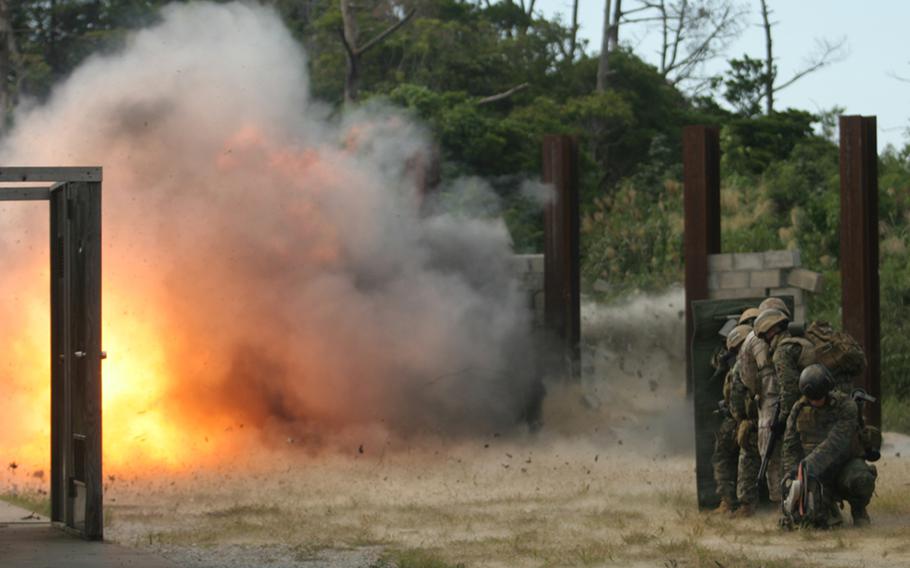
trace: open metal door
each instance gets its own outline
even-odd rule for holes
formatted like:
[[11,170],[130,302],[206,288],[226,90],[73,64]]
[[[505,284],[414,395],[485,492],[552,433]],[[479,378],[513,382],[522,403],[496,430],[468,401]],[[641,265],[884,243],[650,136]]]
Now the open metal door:
[[[749,307],[756,307],[764,298],[746,298],[742,299],[692,301],[692,310],[694,327],[691,348],[691,376],[693,380],[693,392],[696,451],[696,473],[698,504],[700,508],[713,508],[719,504],[713,472],[712,458],[716,433],[722,420],[716,412],[719,402],[723,397],[721,380],[710,381],[714,371],[711,365],[712,356],[724,344],[720,331],[730,316],[737,316]],[[789,307],[793,311],[793,296],[780,296]]]
[[52,520],[88,539],[101,539],[103,535],[102,502],[101,343],[101,185],[99,168],[97,181],[69,181],[57,184],[50,192],[51,284],[51,486]]

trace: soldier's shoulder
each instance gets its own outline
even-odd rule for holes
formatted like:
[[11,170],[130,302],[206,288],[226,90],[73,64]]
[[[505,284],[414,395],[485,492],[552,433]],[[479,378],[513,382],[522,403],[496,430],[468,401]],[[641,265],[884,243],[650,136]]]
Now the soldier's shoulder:
[[781,340],[774,351],[773,356],[776,359],[780,359],[786,357],[799,357],[804,346],[800,338],[788,336]]
[[813,407],[809,403],[808,399],[804,396],[800,396],[793,405],[790,410],[790,414],[791,418],[796,416],[803,410],[807,408],[811,410]]
[[832,406],[838,409],[841,414],[856,416],[858,408],[850,395],[833,389],[829,395],[829,397]]

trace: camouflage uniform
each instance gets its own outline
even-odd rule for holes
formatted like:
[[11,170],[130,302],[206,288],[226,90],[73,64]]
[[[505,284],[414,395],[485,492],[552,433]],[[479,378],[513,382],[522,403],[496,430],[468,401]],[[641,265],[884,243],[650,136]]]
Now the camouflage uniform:
[[737,499],[741,505],[749,505],[753,507],[758,503],[759,496],[757,478],[761,463],[761,459],[757,443],[757,421],[758,417],[756,393],[749,390],[742,381],[739,372],[739,364],[737,363],[731,391],[731,411],[738,425],[737,430],[737,443],[739,447],[737,470]]
[[800,360],[804,352],[808,355],[812,348],[806,349],[803,343],[806,339],[792,337],[786,330],[776,335],[771,342],[770,351],[778,383],[778,390],[781,402],[780,409],[779,422],[785,424],[790,411],[801,396],[799,389],[799,379],[802,369],[813,362]]
[[725,374],[723,389],[724,404],[727,411],[723,417],[721,424],[715,435],[715,445],[712,460],[717,493],[721,500],[731,505],[736,502],[737,486],[737,465],[739,450],[736,439],[738,423],[732,410],[732,386],[738,370],[737,364]]
[[[750,390],[758,394],[758,422],[757,443],[760,454],[764,457],[771,435],[771,428],[774,423],[774,407],[779,395],[776,376],[770,355],[768,343],[753,332],[749,334],[740,351],[739,356],[742,366],[741,370],[742,382]],[[772,501],[780,501],[780,481],[781,477],[779,444],[774,449],[769,464],[767,477],[769,496]]]
[[840,520],[840,513],[836,503],[844,499],[850,503],[852,512],[864,511],[874,491],[877,470],[862,459],[864,453],[859,437],[858,411],[856,403],[843,393],[832,391],[828,396],[826,404],[819,408],[812,407],[805,397],[801,397],[793,407],[789,415],[782,447],[782,458],[785,471],[794,472],[801,461],[806,465],[810,473],[818,478],[824,488],[823,495],[827,496],[824,504],[829,515],[828,524],[837,524]]

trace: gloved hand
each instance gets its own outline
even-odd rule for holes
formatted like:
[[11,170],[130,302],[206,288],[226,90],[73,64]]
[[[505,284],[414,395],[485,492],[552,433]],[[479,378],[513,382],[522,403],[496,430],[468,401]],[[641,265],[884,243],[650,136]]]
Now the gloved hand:
[[781,481],[782,492],[785,496],[792,484],[792,483],[797,477],[797,469],[795,468],[790,471],[786,473],[782,476]]
[[780,416],[778,421],[771,425],[771,429],[775,435],[781,437],[784,435],[786,428],[786,417]]

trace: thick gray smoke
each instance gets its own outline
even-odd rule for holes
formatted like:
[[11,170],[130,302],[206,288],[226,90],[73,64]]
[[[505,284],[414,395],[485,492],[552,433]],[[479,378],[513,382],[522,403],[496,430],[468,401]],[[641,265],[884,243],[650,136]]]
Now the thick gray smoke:
[[[325,434],[352,426],[378,424],[397,432],[427,431],[457,433],[505,427],[519,420],[536,381],[529,367],[529,317],[522,294],[508,272],[509,236],[503,223],[443,214],[421,216],[417,187],[421,165],[432,154],[427,132],[407,116],[388,108],[368,107],[330,121],[324,108],[309,98],[305,55],[274,12],[248,3],[197,3],[165,7],[161,23],[134,35],[120,54],[91,58],[56,90],[47,104],[20,112],[0,151],[0,163],[20,165],[103,165],[105,347],[112,353],[105,366],[106,420],[127,429],[131,414],[156,413],[177,427],[238,423],[300,435]],[[13,259],[3,287],[21,286],[21,279],[46,276],[25,250]],[[14,218],[3,216],[3,238],[27,228],[42,238],[45,212],[29,212]],[[8,335],[24,322],[14,318],[1,324]],[[45,285],[39,278],[35,297],[44,303]]]

